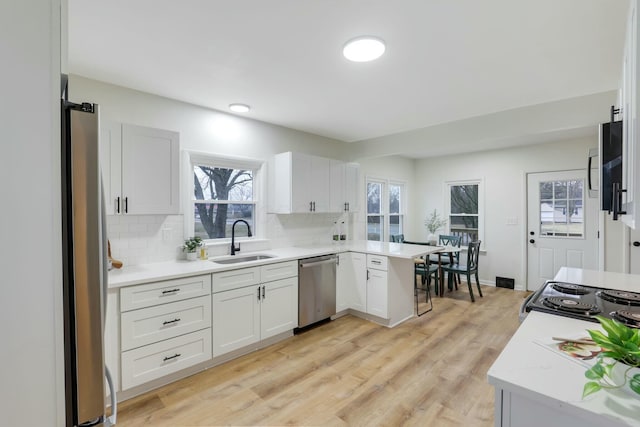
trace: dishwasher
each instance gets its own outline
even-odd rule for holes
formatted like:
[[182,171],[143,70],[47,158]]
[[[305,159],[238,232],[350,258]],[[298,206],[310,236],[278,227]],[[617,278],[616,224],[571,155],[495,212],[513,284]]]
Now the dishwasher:
[[330,317],[336,313],[336,269],[337,259],[336,254],[303,259],[299,260],[299,289],[298,294],[299,296],[298,327],[301,328]]

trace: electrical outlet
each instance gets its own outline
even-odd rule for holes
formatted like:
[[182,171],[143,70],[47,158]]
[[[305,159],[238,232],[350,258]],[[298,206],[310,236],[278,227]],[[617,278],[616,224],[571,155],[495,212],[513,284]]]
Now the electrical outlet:
[[169,228],[166,228],[162,229],[162,238],[164,242],[167,242],[171,240],[171,229]]

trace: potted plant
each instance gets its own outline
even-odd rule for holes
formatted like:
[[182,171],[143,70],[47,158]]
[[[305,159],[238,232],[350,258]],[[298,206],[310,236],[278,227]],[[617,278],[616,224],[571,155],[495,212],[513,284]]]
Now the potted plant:
[[185,251],[187,260],[193,261],[197,259],[197,250],[202,244],[202,238],[195,236],[197,237],[191,237],[184,242],[183,249],[183,253]]
[[615,320],[597,316],[597,317],[605,332],[597,330],[587,330],[593,341],[604,350],[597,356],[596,364],[585,372],[586,378],[590,380],[585,385],[583,391],[583,398],[602,389],[613,389],[622,388],[631,395],[640,398],[640,330],[630,328]]
[[432,213],[426,218],[424,223],[429,232],[427,239],[429,243],[434,245],[437,243],[437,239],[435,235],[436,231],[443,227],[447,222],[447,220],[443,218],[442,219],[435,208]]

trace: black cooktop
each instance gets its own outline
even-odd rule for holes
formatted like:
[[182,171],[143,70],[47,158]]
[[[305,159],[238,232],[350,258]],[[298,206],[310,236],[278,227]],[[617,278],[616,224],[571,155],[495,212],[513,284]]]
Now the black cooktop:
[[599,321],[594,317],[598,315],[608,318],[613,318],[631,327],[640,328],[640,293],[598,288],[555,281],[548,281],[531,296],[525,307],[526,313],[532,310],[595,322]]

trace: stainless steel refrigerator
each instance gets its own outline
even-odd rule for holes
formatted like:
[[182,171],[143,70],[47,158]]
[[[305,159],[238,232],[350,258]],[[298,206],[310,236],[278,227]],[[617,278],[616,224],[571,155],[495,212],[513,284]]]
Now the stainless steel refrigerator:
[[[62,129],[62,187],[63,275],[65,362],[65,394],[66,426],[107,426],[115,422],[115,416],[106,417],[105,365],[103,345],[107,276],[105,217],[102,196],[98,141],[99,133],[99,118],[98,105],[89,103],[75,104],[63,99],[61,103]],[[112,389],[112,410],[115,410],[115,397]]]

